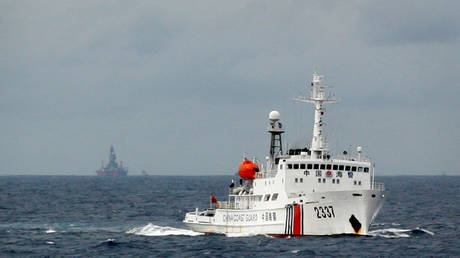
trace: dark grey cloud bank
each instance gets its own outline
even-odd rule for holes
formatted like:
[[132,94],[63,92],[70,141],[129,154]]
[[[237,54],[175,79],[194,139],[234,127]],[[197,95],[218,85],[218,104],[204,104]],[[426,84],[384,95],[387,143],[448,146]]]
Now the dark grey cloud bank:
[[2,120],[0,131],[0,174],[93,174],[102,159],[107,160],[108,145],[114,144],[118,153],[134,174],[144,170],[158,174],[233,174],[244,153],[264,159],[268,148],[267,117],[270,110],[278,109],[287,128],[286,139],[291,146],[308,144],[311,136],[312,106],[292,103],[292,97],[304,92],[315,65],[341,99],[342,103],[328,107],[327,130],[331,147],[338,152],[360,144],[375,161],[380,174],[459,174],[460,134],[459,96],[460,26],[458,1],[316,1],[225,1],[147,1],[143,2],[117,1],[106,2],[84,1],[5,1],[0,4],[0,112]]

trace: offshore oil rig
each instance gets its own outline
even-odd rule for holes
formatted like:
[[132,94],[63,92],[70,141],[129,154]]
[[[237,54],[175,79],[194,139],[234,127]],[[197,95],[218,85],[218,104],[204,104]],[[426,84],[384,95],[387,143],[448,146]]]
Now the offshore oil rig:
[[97,172],[97,176],[127,176],[128,171],[127,168],[124,168],[121,161],[120,161],[119,165],[116,160],[116,156],[113,145],[111,145],[110,149],[109,160],[108,164],[105,166],[103,166],[103,161],[101,167]]

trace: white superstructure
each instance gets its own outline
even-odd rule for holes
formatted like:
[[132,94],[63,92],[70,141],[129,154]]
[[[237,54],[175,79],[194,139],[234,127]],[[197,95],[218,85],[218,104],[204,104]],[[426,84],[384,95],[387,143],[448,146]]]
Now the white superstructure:
[[242,180],[240,187],[231,187],[228,200],[224,202],[217,202],[215,207],[202,211],[196,210],[185,215],[184,223],[195,231],[207,233],[244,233],[267,234],[277,236],[345,234],[367,234],[370,225],[383,205],[385,194],[384,184],[374,181],[374,167],[370,160],[362,156],[362,147],[357,147],[357,157],[350,157],[345,151],[342,157],[333,157],[327,146],[324,134],[324,104],[338,101],[334,98],[326,96],[326,87],[322,83],[323,77],[314,72],[311,87],[311,97],[297,97],[296,101],[312,103],[315,108],[313,135],[309,148],[291,149],[284,154],[282,148],[282,136],[284,129],[280,121],[280,114],[277,110],[269,113],[270,124],[268,130],[271,136],[269,156],[265,165],[259,164],[258,160],[250,161],[245,159],[238,170]]

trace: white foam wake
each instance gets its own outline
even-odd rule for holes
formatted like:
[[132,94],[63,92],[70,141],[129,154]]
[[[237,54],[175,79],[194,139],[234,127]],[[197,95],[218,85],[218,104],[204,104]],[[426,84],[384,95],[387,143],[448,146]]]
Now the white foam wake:
[[171,227],[164,227],[156,225],[150,223],[145,226],[139,227],[138,227],[128,230],[126,233],[138,235],[151,236],[160,236],[177,235],[194,236],[203,235],[203,233],[201,233],[195,232],[191,230],[175,228]]
[[257,233],[250,232],[247,232],[243,233],[225,233],[225,236],[228,237],[250,237],[258,235]]
[[387,229],[381,229],[370,231],[368,234],[372,236],[377,236],[387,238],[403,238],[410,237],[410,235],[408,233],[412,230],[408,229],[389,228]]
[[55,233],[57,232],[53,229],[51,228],[50,228],[44,232],[48,234]]
[[416,229],[420,230],[430,235],[434,235],[435,233],[431,231],[421,228],[419,228],[417,227]]
[[428,230],[421,228],[416,227],[418,228],[414,229],[407,229],[391,228],[374,230],[369,232],[369,235],[387,238],[405,238],[410,237],[416,233],[418,230],[418,232],[422,232],[430,235],[434,235],[434,233]]

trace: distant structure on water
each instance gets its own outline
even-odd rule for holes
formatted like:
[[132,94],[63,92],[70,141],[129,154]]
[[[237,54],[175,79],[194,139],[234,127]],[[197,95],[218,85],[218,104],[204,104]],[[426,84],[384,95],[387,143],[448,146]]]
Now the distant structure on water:
[[122,161],[118,164],[116,160],[116,156],[113,145],[111,145],[110,149],[109,160],[108,164],[104,167],[102,162],[102,167],[98,170],[97,171],[97,175],[100,176],[127,176],[128,171],[127,168],[123,168]]

